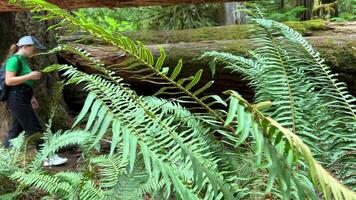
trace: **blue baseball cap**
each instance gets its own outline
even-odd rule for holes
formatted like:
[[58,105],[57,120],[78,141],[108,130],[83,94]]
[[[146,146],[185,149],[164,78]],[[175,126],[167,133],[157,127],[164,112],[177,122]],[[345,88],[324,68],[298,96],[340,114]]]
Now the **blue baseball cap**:
[[35,46],[36,48],[40,50],[43,50],[48,49],[43,45],[33,36],[25,36],[23,37],[18,41],[17,46],[31,45]]

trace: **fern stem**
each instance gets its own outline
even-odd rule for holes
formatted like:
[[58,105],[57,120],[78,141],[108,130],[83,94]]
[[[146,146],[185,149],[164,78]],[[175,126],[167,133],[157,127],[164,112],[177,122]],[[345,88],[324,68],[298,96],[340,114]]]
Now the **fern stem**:
[[278,58],[282,66],[283,70],[283,74],[285,78],[286,84],[287,82],[288,93],[290,105],[292,122],[292,127],[293,133],[297,134],[296,133],[296,122],[295,115],[296,115],[294,98],[293,98],[289,80],[288,77],[288,75],[286,69],[286,65],[281,55],[281,53],[279,49],[279,47],[276,43],[275,39],[272,35],[270,31],[265,27],[263,27],[263,28],[268,35],[269,38],[272,43],[273,46],[278,55]]

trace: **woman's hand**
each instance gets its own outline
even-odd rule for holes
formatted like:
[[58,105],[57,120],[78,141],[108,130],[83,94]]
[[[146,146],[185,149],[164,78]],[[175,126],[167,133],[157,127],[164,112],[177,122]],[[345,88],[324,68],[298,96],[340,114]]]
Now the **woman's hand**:
[[30,79],[35,80],[39,80],[41,77],[41,72],[37,71],[33,71],[29,74],[30,78]]
[[31,99],[32,108],[34,109],[38,109],[39,107],[39,105],[37,100],[33,95]]

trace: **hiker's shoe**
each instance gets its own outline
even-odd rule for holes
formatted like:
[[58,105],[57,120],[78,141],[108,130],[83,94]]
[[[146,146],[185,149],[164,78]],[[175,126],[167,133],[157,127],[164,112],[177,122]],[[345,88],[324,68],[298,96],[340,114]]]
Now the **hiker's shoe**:
[[61,165],[67,162],[68,160],[69,159],[60,157],[56,154],[54,155],[48,159],[43,162],[43,166],[45,167],[52,166],[56,166]]

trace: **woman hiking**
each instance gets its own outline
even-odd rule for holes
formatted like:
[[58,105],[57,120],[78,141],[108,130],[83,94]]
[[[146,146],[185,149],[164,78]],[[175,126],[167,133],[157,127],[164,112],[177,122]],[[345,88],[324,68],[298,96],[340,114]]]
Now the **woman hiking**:
[[[12,124],[4,144],[5,148],[10,146],[9,140],[15,138],[24,130],[26,135],[30,136],[34,134],[43,132],[43,128],[34,110],[39,107],[37,100],[33,95],[33,88],[34,80],[39,80],[41,77],[41,72],[37,71],[32,71],[27,61],[31,56],[35,54],[37,50],[42,50],[46,49],[34,36],[25,36],[20,39],[17,44],[13,44],[10,48],[8,57],[5,63],[6,70],[5,79],[5,83],[8,88],[7,98],[6,101],[9,109],[12,115]],[[56,154],[44,161],[43,166],[54,166],[63,164],[67,162],[67,158],[61,158]],[[39,151],[43,142],[40,138],[35,141],[37,151]]]

